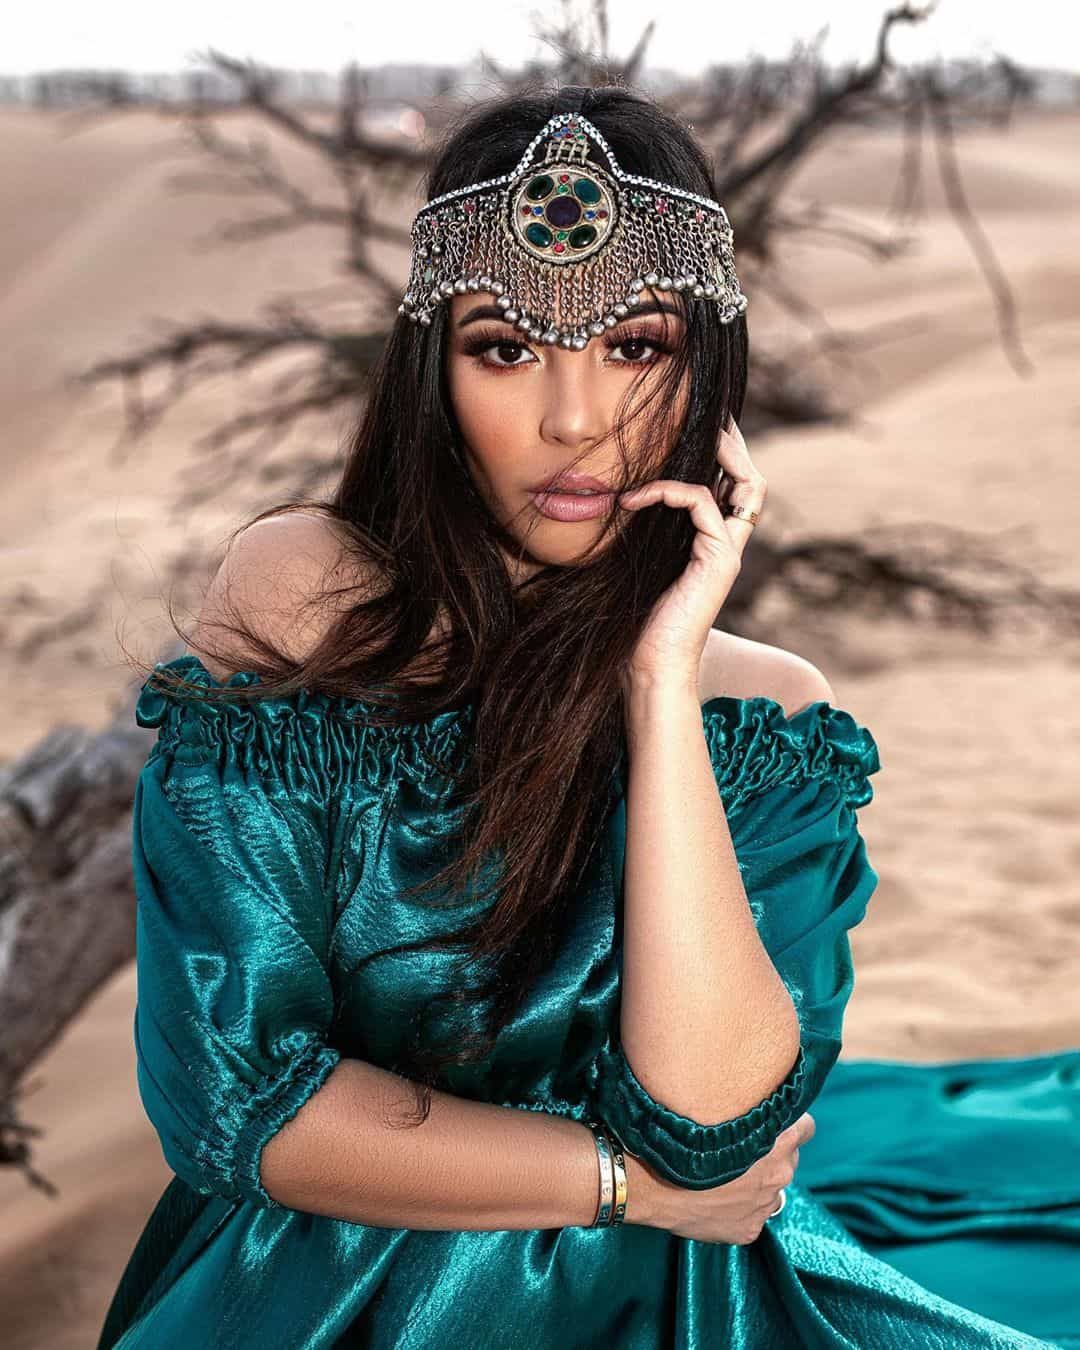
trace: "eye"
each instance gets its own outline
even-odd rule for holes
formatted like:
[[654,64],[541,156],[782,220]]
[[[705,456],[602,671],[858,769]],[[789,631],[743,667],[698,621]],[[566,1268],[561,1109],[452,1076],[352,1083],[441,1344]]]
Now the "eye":
[[615,364],[649,365],[660,359],[660,356],[671,350],[668,346],[650,336],[648,332],[643,331],[638,333],[628,333],[621,336],[618,341],[605,343],[612,350],[646,347],[651,348],[653,353],[648,359],[630,357]]
[[[465,349],[468,355],[477,356],[479,365],[505,369],[530,363],[515,358],[528,351],[527,347],[508,338],[485,338],[481,335],[466,345]],[[488,352],[498,353],[499,360],[483,359]]]
[[[516,341],[498,331],[479,332],[465,341],[462,349],[481,368],[504,371],[535,363],[527,345]],[[642,347],[648,348],[651,353],[643,358],[640,354],[609,358],[612,365],[647,366],[654,363],[671,350],[670,346],[651,335],[647,328],[636,331],[624,331],[617,337],[606,337],[602,343],[611,353],[625,349],[639,352]],[[529,360],[520,359],[523,353],[529,353]]]

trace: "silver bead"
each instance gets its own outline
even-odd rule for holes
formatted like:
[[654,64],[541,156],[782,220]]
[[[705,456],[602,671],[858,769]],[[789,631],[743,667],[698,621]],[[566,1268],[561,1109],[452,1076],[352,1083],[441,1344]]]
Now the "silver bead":
[[532,319],[527,315],[523,315],[517,320],[517,327],[527,332],[532,326]]
[[604,316],[603,322],[606,328],[612,328],[617,324],[618,320],[614,314],[609,314]]
[[603,321],[598,321],[591,324],[589,328],[590,333],[597,336],[603,334],[605,330],[605,325]]
[[439,288],[442,295],[448,297],[454,295],[454,284],[448,281],[444,281]]
[[469,278],[466,284],[467,291],[474,293],[479,290],[479,283],[477,278]]
[[572,340],[570,334],[563,334],[559,339],[559,345],[566,349],[570,348]]
[[613,307],[613,313],[619,317],[623,317],[627,314],[628,310],[627,306],[621,302],[615,304]]
[[588,339],[585,336],[577,335],[571,339],[571,347],[575,350],[581,350],[586,347]]
[[453,289],[456,294],[464,294],[468,288],[466,280],[460,278],[453,283]]
[[423,326],[427,327],[431,325],[431,316],[426,313],[421,315],[420,316],[419,321]]
[[713,297],[716,293],[716,286],[710,282],[705,284],[704,289],[704,293],[706,297]]
[[502,296],[505,288],[502,283],[496,281],[491,284],[489,288],[496,296]]
[[632,307],[640,304],[641,296],[637,293],[632,292],[625,297],[625,305]]
[[515,324],[519,317],[519,311],[513,308],[506,308],[504,311],[504,317],[507,322]]
[[699,298],[704,295],[704,286],[697,284],[692,287],[692,292],[695,297]]
[[550,329],[543,334],[542,339],[543,342],[548,345],[552,345],[556,343],[559,335],[556,329]]
[[685,289],[686,283],[685,278],[679,277],[674,280],[673,285],[674,291],[681,292]]
[[535,341],[539,341],[542,336],[542,330],[539,326],[535,326],[529,329],[529,336]]
[[655,272],[651,272],[646,275],[645,280],[646,284],[651,287],[656,287],[659,281],[659,275]]
[[643,290],[645,285],[644,281],[639,278],[637,278],[631,281],[630,286],[632,292],[639,293]]
[[487,275],[481,275],[479,278],[479,286],[484,290],[491,290],[491,278]]
[[510,307],[511,303],[512,303],[509,297],[497,292],[498,298],[496,301],[497,306],[505,310]]
[[658,284],[659,289],[666,291],[669,291],[672,287],[672,278],[665,276],[659,279]]

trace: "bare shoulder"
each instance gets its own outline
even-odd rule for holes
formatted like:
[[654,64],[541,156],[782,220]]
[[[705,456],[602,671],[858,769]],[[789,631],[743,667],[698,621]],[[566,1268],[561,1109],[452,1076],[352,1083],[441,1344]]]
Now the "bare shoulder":
[[719,694],[743,698],[764,695],[779,702],[789,718],[812,702],[823,700],[835,704],[835,695],[827,679],[811,661],[783,648],[715,629],[710,633],[702,659],[698,692],[702,702]]
[[256,521],[235,536],[204,597],[190,647],[216,679],[225,679],[235,671],[249,669],[253,650],[247,641],[213,625],[224,622],[248,624],[260,638],[286,653],[293,660],[300,660],[321,640],[336,614],[355,602],[356,594],[331,597],[319,605],[318,597],[334,587],[356,587],[369,579],[348,549],[344,526],[327,514],[308,509],[288,511]]

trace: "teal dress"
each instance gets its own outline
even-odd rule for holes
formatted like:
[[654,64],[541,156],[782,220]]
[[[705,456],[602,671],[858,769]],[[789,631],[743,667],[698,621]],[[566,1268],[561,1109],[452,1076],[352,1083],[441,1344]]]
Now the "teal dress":
[[[770,1150],[778,1133],[811,1107],[817,1123],[781,1212],[750,1245],[701,1242],[640,1225],[492,1231],[414,1230],[356,1224],[278,1205],[260,1184],[260,1150],[347,1056],[392,1068],[407,1045],[412,1015],[449,977],[450,952],[423,952],[364,962],[370,954],[462,922],[466,913],[407,903],[399,893],[441,866],[456,829],[453,762],[467,750],[471,704],[402,728],[365,725],[363,702],[308,690],[242,707],[177,700],[149,678],[138,696],[137,723],[159,730],[137,784],[133,816],[138,992],[134,1029],[139,1095],[174,1174],[141,1234],[110,1305],[96,1350],[281,1350],[477,1348],[684,1350],[1080,1346],[1080,1051],[964,1064],[840,1061],[843,1013],[854,984],[848,931],[862,919],[877,881],[856,822],[880,762],[873,737],[846,712],[820,700],[790,716],[770,697],[714,697],[702,707],[703,728],[756,924],[800,1014],[802,1047],[788,1077],[742,1117],[704,1126],[652,1098],[621,1053],[618,1032],[626,759],[571,921],[549,969],[484,1062],[452,1070],[445,1087],[464,1097],[583,1119],[599,1111],[638,1156],[671,1181],[696,1190],[730,1181]],[[166,664],[204,686],[219,684],[190,652]],[[227,685],[258,684],[257,674],[241,671]]]

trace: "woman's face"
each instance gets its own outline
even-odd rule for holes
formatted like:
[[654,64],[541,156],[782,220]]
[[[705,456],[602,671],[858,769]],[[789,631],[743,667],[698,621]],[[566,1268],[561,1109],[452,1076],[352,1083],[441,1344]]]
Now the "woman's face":
[[[562,494],[538,499],[534,491],[565,469],[593,476],[603,484],[615,483],[621,468],[618,448],[610,435],[619,405],[638,380],[628,408],[631,414],[685,337],[685,322],[672,294],[645,289],[640,304],[619,323],[577,351],[535,341],[503,317],[491,294],[461,293],[450,298],[446,358],[449,389],[472,478],[492,514],[516,542],[523,542],[540,564],[571,564],[593,545],[603,531],[603,517],[589,518],[589,499]],[[637,466],[647,449],[638,442],[646,427],[642,418],[627,429],[627,443]],[[519,565],[507,559],[518,581],[537,569],[535,564]],[[668,449],[657,446],[648,458],[659,465]],[[681,416],[687,381],[685,376],[673,422]],[[610,499],[592,505],[610,507]]]

